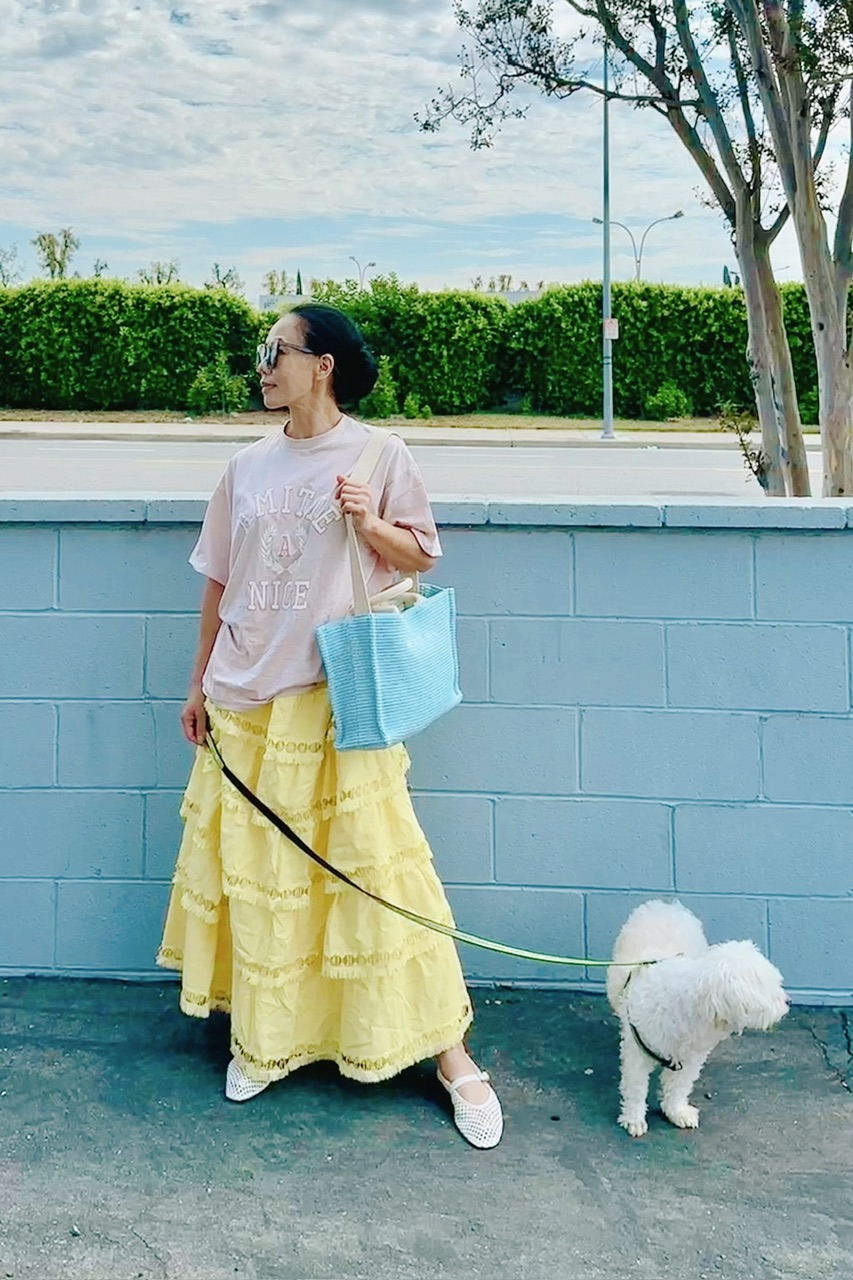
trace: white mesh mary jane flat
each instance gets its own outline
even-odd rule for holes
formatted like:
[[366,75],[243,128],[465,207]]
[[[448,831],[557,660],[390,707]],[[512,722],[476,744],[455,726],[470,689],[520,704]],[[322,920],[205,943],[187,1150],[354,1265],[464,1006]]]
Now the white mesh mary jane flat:
[[267,1088],[271,1082],[267,1080],[252,1079],[236,1059],[232,1059],[229,1063],[226,1074],[225,1094],[227,1099],[233,1102],[245,1102],[256,1096]]
[[449,1082],[438,1069],[437,1078],[450,1095],[453,1103],[454,1119],[457,1129],[470,1144],[480,1149],[491,1149],[499,1144],[503,1131],[503,1115],[499,1099],[490,1085],[487,1098],[483,1103],[475,1104],[462,1097],[458,1090],[467,1083],[490,1081],[488,1073],[480,1070],[460,1076]]

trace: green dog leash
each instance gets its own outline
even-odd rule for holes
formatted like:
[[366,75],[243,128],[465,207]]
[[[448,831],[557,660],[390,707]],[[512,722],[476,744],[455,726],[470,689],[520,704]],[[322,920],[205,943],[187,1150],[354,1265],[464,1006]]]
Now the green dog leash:
[[[388,901],[366,889],[320,856],[278,815],[253,793],[233,772],[225,762],[209,730],[206,735],[206,744],[223,774],[233,787],[273,825],[308,857],[332,876],[377,903],[415,924],[441,934],[462,943],[501,954],[532,961],[566,966],[607,968],[616,965],[615,961],[560,956],[511,947],[498,942],[467,933],[452,926],[428,919],[413,911]],[[655,964],[656,960],[645,960],[639,964]]]

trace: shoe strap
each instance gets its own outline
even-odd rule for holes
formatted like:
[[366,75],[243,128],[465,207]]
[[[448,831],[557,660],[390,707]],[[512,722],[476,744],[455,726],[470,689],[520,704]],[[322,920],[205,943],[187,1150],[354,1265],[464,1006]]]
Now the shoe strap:
[[471,1083],[487,1082],[490,1078],[488,1072],[479,1070],[475,1073],[471,1073],[458,1077],[452,1081],[446,1081],[442,1075],[442,1080],[448,1090],[453,1093],[457,1092],[460,1087],[466,1084]]

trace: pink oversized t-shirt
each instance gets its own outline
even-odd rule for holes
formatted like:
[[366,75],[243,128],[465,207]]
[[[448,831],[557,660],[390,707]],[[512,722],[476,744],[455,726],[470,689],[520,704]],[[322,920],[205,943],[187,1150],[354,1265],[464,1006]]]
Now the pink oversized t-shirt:
[[[352,609],[352,587],[344,520],[334,497],[338,475],[349,475],[370,437],[370,427],[346,416],[334,428],[313,439],[293,439],[280,429],[234,454],[210,499],[190,563],[197,571],[225,585],[219,608],[220,626],[203,678],[203,692],[215,703],[231,710],[247,709],[270,702],[275,697],[307,690],[325,679],[314,635],[319,624],[345,616]],[[388,522],[411,530],[424,552],[435,558],[442,552],[422,477],[405,443],[398,436],[390,436],[370,481],[374,511]],[[373,594],[396,580],[397,572],[360,539],[369,592]]]

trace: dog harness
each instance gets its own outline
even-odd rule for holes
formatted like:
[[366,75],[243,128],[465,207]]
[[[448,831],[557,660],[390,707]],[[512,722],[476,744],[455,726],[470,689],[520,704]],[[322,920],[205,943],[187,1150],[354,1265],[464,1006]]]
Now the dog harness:
[[[672,1057],[665,1058],[649,1047],[642,1038],[631,1020],[627,1018],[628,1024],[636,1042],[641,1051],[664,1068],[671,1071],[676,1072],[683,1069],[683,1063],[675,1061]],[[626,995],[633,973],[630,973],[622,989],[622,994]],[[627,1001],[626,1003],[626,1014],[627,1012]]]

